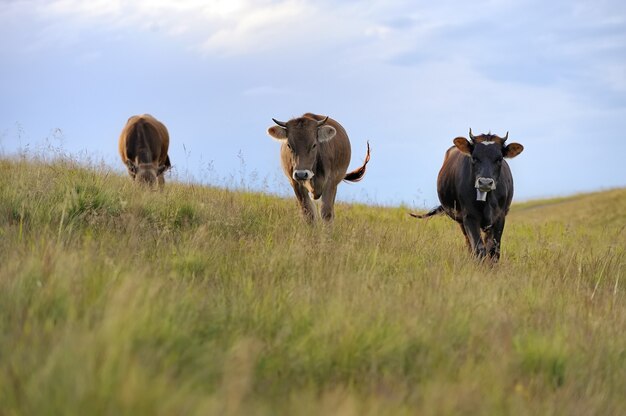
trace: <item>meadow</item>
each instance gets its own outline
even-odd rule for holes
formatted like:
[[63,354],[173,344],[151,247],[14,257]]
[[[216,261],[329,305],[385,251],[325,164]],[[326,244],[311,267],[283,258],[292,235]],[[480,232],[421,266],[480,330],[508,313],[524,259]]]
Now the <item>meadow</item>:
[[164,192],[141,191],[129,178],[102,167],[78,165],[70,159],[51,161],[17,157],[0,159],[0,415],[505,415],[626,415],[626,188],[557,199],[514,204],[504,232],[502,258],[495,267],[471,259],[458,226],[443,216],[421,221],[409,217],[409,207],[392,208],[338,203],[334,225],[307,226],[299,216],[295,199],[180,183],[167,183]]

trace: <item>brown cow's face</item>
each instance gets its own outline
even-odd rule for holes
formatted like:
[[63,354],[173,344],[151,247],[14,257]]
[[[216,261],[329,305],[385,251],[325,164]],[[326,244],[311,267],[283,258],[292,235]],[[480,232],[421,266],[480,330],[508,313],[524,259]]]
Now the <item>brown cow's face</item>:
[[159,169],[153,164],[147,163],[138,165],[128,159],[127,164],[129,173],[133,179],[143,185],[151,187],[155,186],[157,182],[157,177],[159,173]]
[[471,170],[472,180],[477,191],[477,200],[485,201],[487,193],[496,189],[500,175],[503,158],[513,158],[523,151],[523,146],[515,142],[505,146],[506,136],[504,139],[494,135],[483,135],[475,137],[471,135],[470,129],[471,142],[465,138],[459,137],[454,140],[455,146],[463,153],[471,158]]
[[333,139],[336,134],[336,130],[331,126],[306,118],[298,118],[279,125],[270,127],[268,133],[271,137],[282,142],[288,149],[291,155],[292,178],[297,181],[306,181],[311,179],[315,174],[319,148],[319,144]]
[[140,166],[140,167],[137,173],[136,179],[140,184],[145,185],[152,187],[156,185],[157,179],[157,170],[154,166],[150,165],[145,167]]

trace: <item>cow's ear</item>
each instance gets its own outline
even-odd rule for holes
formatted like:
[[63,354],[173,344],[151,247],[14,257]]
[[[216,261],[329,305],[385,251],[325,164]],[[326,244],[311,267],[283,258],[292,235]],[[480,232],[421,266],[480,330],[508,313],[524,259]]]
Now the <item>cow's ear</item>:
[[510,143],[510,144],[506,146],[503,150],[503,156],[506,158],[512,158],[520,154],[524,149],[524,148],[521,144],[517,143]]
[[268,135],[276,140],[281,141],[287,140],[287,131],[285,128],[278,126],[270,126],[267,131]]
[[471,155],[473,148],[472,144],[464,137],[458,137],[453,140],[455,147],[463,153],[469,155]]
[[157,172],[157,176],[159,176],[163,174],[166,171],[171,168],[171,166],[164,164],[159,166]]
[[334,138],[336,134],[336,129],[333,127],[328,125],[324,125],[318,128],[318,130],[317,137],[319,142],[325,142],[329,141]]
[[127,159],[126,162],[127,167],[130,173],[135,174],[137,173],[137,167],[134,163],[134,162],[129,159]]

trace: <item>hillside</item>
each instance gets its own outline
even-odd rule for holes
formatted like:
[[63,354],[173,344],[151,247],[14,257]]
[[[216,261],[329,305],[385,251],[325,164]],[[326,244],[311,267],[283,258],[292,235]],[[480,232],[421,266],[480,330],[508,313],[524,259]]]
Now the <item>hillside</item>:
[[49,163],[20,160],[0,161],[0,415],[64,414],[169,415],[241,414],[246,415],[512,414],[617,415],[626,411],[626,279],[626,189],[514,205],[504,232],[502,261],[494,267],[477,263],[467,254],[458,226],[443,216],[419,222],[409,217],[407,209],[338,204],[334,226],[307,227],[298,216],[295,200],[172,183],[162,193],[139,190],[129,179],[100,168],[83,168],[70,161]]

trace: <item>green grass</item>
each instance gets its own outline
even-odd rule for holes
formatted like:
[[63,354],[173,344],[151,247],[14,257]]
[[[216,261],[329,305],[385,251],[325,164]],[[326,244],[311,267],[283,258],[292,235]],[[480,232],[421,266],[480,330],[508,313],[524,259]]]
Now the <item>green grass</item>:
[[44,162],[0,159],[0,415],[197,415],[216,414],[267,415],[286,414],[391,415],[502,414],[617,415],[626,412],[626,297],[625,264],[626,188],[553,201],[536,201],[513,206],[504,232],[502,261],[493,268],[470,259],[457,225],[443,216],[420,222],[409,217],[407,209],[338,204],[334,226],[307,226],[299,217],[295,200],[172,183],[162,192],[140,191],[129,179],[101,168],[83,168],[70,161]]

